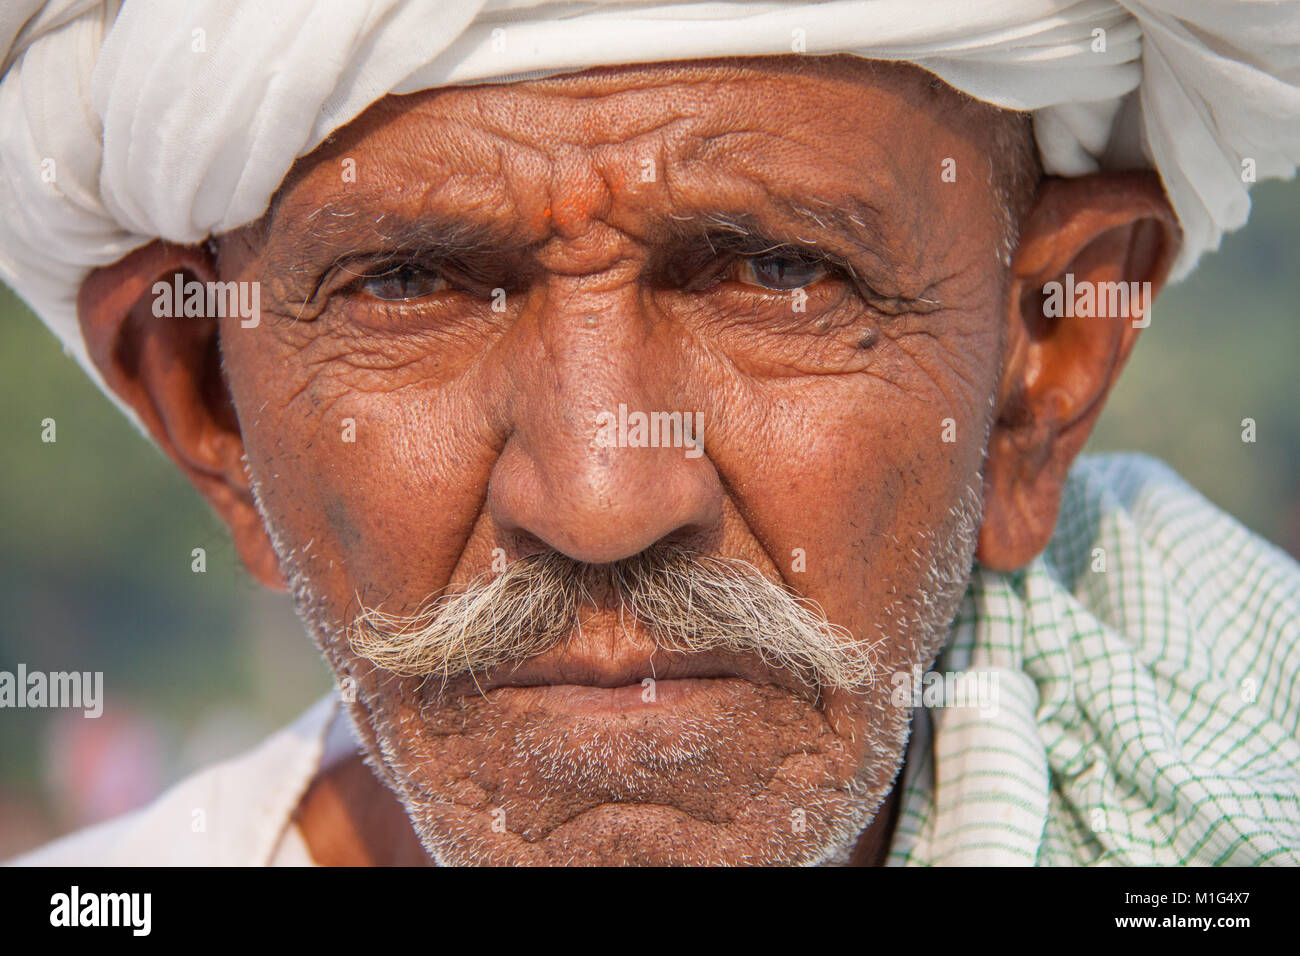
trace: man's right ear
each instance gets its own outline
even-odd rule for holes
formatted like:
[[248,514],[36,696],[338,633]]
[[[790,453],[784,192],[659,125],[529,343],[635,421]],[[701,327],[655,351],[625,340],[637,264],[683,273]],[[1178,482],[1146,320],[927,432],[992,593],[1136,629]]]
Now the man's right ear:
[[217,318],[184,316],[183,301],[169,301],[172,308],[158,308],[164,287],[174,289],[177,281],[217,281],[219,277],[212,253],[204,246],[182,246],[155,241],[112,264],[95,269],[82,283],[77,300],[77,315],[89,355],[105,382],[138,416],[152,437],[214,508],[231,531],[237,550],[249,572],[269,589],[287,590],[273,547],[254,502],[251,487],[243,465],[244,448],[238,419],[222,369]]

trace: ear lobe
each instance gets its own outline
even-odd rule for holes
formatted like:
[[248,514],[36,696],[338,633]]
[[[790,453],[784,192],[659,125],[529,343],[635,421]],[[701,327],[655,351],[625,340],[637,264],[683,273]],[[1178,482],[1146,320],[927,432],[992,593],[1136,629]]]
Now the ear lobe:
[[1046,547],[1054,529],[1068,469],[1086,442],[1109,393],[1149,317],[1150,303],[1163,285],[1179,247],[1181,231],[1155,174],[1125,173],[1043,181],[1035,207],[1023,224],[1007,297],[1007,330],[1003,367],[985,467],[985,514],[976,557],[994,570],[1013,570],[1029,562]]
[[205,248],[154,242],[110,265],[92,271],[79,290],[77,306],[80,327],[91,358],[108,386],[134,410],[157,444],[185,474],[227,524],[246,567],[261,582],[274,590],[287,590],[275,554],[258,514],[243,463],[243,446],[238,420],[221,370],[218,319],[204,316],[184,316],[178,302],[174,317],[154,315],[156,283],[173,284],[178,274],[186,281],[215,282],[219,275],[211,255]]

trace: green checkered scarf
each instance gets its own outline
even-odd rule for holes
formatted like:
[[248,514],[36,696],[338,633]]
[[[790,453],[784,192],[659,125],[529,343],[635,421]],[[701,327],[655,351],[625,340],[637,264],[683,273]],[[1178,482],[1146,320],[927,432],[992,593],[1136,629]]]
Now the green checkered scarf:
[[985,671],[997,678],[996,712],[971,706],[918,711],[904,776],[900,814],[888,861],[894,865],[977,864],[1297,864],[1300,856],[1300,567],[1284,553],[1246,531],[1160,463],[1138,454],[1082,457],[1071,471],[1053,541],[1040,557],[1016,573],[997,573],[977,566],[947,647],[934,667],[939,672]]

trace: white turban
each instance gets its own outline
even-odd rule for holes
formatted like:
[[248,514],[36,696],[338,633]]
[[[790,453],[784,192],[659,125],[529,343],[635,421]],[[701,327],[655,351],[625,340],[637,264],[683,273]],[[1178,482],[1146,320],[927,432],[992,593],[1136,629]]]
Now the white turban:
[[1186,236],[1173,276],[1179,279],[1249,215],[1248,181],[1292,176],[1300,159],[1300,2],[1293,0],[829,0],[825,2],[557,2],[553,0],[107,0],[3,0],[0,26],[0,275],[26,300],[94,377],[75,319],[75,294],[87,273],[156,238],[189,244],[258,219],[293,163],[382,96],[446,85],[514,79],[600,65],[737,55],[846,53],[916,63],[968,94],[1002,107],[1030,111],[1046,172],[1070,176],[1106,169],[1149,167],[1158,170]]

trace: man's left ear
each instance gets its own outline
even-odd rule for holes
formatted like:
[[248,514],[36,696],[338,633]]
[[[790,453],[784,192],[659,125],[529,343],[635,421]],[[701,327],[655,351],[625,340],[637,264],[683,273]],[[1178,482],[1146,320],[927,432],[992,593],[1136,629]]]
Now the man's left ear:
[[1149,323],[1149,304],[1164,284],[1181,242],[1181,231],[1157,177],[1146,172],[1043,179],[1033,210],[1023,220],[1007,298],[1007,336],[984,477],[985,505],[976,558],[994,570],[1012,570],[1027,564],[1047,546],[1053,532],[1068,470],[1086,441],[1142,327]]

